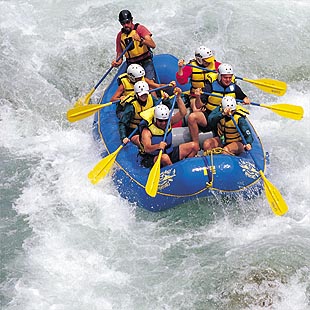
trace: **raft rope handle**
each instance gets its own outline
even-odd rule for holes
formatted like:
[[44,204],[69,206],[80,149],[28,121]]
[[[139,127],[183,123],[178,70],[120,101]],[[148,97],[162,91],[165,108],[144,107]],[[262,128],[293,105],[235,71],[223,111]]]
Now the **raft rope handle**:
[[[210,150],[204,151],[203,158],[204,161],[206,165],[206,168],[208,176],[209,182],[206,182],[206,187],[209,188],[213,187],[214,175],[216,174],[216,170],[214,164],[213,155],[224,153],[235,156],[236,155],[232,153],[224,150],[224,149],[220,147],[217,147]],[[210,156],[211,164],[209,167],[208,161],[206,156]]]
[[223,149],[222,147],[215,147],[217,148],[212,148],[214,149],[204,151],[203,156],[206,156],[214,154],[217,155],[215,154],[220,154],[225,153],[232,156],[234,156],[236,155],[232,153]]
[[206,165],[206,169],[209,181],[210,182],[206,182],[206,187],[209,188],[213,186],[213,182],[214,178],[213,175],[216,174],[215,168],[213,164],[213,157],[211,153],[211,165],[209,165],[208,160],[206,156],[203,156],[203,159]]

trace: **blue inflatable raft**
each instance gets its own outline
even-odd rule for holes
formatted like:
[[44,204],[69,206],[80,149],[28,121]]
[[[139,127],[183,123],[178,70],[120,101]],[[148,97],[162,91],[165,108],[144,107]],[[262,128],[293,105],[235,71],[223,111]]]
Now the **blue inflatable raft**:
[[[186,159],[161,169],[159,186],[157,195],[153,198],[146,193],[145,186],[151,169],[142,167],[137,160],[138,148],[130,142],[119,152],[115,162],[115,168],[112,173],[112,177],[119,192],[122,197],[150,211],[162,211],[176,206],[191,200],[216,194],[231,196],[241,195],[248,198],[260,195],[263,185],[258,170],[265,171],[266,159],[260,139],[250,123],[249,123],[254,139],[251,153],[256,159],[257,168],[248,152],[244,152],[239,156],[233,156],[220,154],[194,157]],[[95,139],[101,141],[109,154],[115,151],[121,144],[118,129],[118,119],[115,112],[116,105],[110,105],[100,110],[95,114],[93,134]],[[167,84],[175,79],[175,74],[177,70],[177,58],[169,54],[154,55],[154,64],[161,83]],[[117,77],[125,71],[125,64],[123,64],[104,93],[100,103],[108,103],[117,88]],[[173,143],[177,144],[191,140],[187,127],[173,128]],[[184,92],[189,89],[189,84],[180,86]],[[209,134],[201,134],[202,140],[213,135]]]

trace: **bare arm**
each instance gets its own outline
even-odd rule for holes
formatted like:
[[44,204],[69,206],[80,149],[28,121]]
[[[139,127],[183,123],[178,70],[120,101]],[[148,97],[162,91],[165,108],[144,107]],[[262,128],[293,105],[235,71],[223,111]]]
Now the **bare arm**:
[[140,38],[143,39],[139,41],[143,43],[141,44],[143,44],[149,47],[154,49],[156,46],[156,45],[151,36],[150,35],[146,35],[144,38]]
[[183,72],[184,60],[182,59],[181,58],[178,62],[178,74],[179,76],[183,76]]
[[171,121],[171,125],[173,125],[179,122],[182,118],[186,116],[187,112],[187,110],[185,106],[184,102],[181,96],[182,92],[182,90],[181,89],[177,87],[174,92],[176,93],[177,98],[177,102],[179,110],[176,114],[172,116]]
[[158,144],[151,144],[151,141],[152,135],[149,129],[145,128],[142,130],[141,141],[144,147],[145,152],[147,153],[151,153],[159,149],[163,149],[167,146],[166,142],[161,142]]
[[200,110],[203,105],[202,101],[201,100],[201,90],[202,92],[201,88],[197,88],[196,90],[195,88],[195,94],[196,98],[195,103],[196,109],[199,109]]
[[122,83],[121,86],[120,84],[112,97],[111,97],[110,101],[115,101],[121,99],[121,95],[122,95],[124,91],[124,87]]
[[155,48],[156,46],[156,45],[151,36],[150,35],[146,35],[143,37],[138,35],[140,34],[136,33],[131,37],[134,39],[134,40],[140,42],[140,44],[142,44],[148,46],[150,48]]

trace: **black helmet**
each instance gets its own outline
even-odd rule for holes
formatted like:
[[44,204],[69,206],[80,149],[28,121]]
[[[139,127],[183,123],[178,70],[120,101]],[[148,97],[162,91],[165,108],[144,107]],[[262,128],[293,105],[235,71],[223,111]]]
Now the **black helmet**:
[[119,22],[121,23],[126,21],[130,21],[132,20],[132,16],[130,11],[128,10],[122,10],[119,14]]

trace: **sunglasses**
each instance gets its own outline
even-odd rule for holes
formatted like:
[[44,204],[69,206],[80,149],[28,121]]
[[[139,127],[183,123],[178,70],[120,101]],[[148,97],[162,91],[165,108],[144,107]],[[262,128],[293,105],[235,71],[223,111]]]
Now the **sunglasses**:
[[131,22],[131,20],[125,20],[127,21],[122,21],[121,24],[123,26],[127,24],[130,24]]
[[169,121],[167,119],[163,120],[165,119],[157,119],[157,121],[161,123]]

